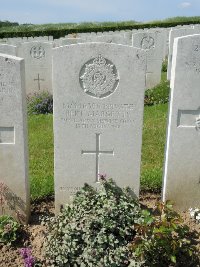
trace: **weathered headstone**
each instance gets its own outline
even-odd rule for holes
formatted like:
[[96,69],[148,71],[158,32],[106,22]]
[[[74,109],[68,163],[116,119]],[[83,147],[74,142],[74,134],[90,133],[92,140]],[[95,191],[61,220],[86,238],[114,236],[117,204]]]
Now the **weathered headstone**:
[[8,38],[7,44],[17,46],[24,42],[25,41],[21,38]]
[[73,44],[89,42],[96,42],[113,43],[126,45],[130,45],[131,47],[132,42],[130,39],[126,38],[121,34],[122,35],[111,35],[105,34],[107,35],[98,36],[100,35],[94,35],[96,36],[91,35],[86,37],[78,38],[64,38],[60,40],[60,46]]
[[51,93],[52,93],[52,44],[50,43],[36,42],[26,42],[28,43],[23,43],[18,47],[18,51],[17,55],[25,59],[25,66],[26,88],[26,93],[29,94],[39,93],[45,91]]
[[2,38],[4,39],[0,39],[0,44],[5,44],[9,41],[8,40],[7,38]]
[[55,151],[55,192],[56,210],[58,211],[61,205],[66,203],[74,193],[82,187],[85,182],[97,187],[99,179],[98,174],[106,172],[108,176],[113,178],[120,186],[129,186],[134,189],[135,193],[139,195],[139,184],[141,151],[142,131],[143,109],[143,102],[145,82],[145,67],[146,62],[145,51],[136,48],[114,44],[100,43],[87,43],[67,46],[54,49],[53,56],[54,119],[54,131],[55,135],[54,139]]
[[171,69],[172,63],[173,49],[174,39],[178,37],[189,35],[193,34],[198,33],[198,29],[197,29],[186,27],[187,28],[174,29],[172,28],[169,34],[169,45],[168,62],[167,75],[167,79],[170,80],[171,78]]
[[61,38],[59,43],[60,44],[56,46],[61,46],[75,44],[82,43],[85,41],[81,38]]
[[163,56],[163,50],[164,46],[163,41],[163,33],[159,31],[154,31],[156,32],[142,32],[134,34],[133,35],[133,47],[136,47],[141,48],[146,50],[147,54],[147,59],[146,80],[146,88],[151,88],[155,86],[160,83],[161,79],[161,72]]
[[16,56],[17,51],[17,47],[12,45],[4,44],[0,44],[0,53],[3,53],[4,54]]
[[179,209],[186,209],[190,207],[195,207],[200,206],[200,87],[200,34],[191,36],[176,38],[174,44],[174,48],[172,64],[171,89],[171,98],[169,115],[169,119],[166,149],[164,178],[163,181],[163,200],[165,201],[169,199],[175,202],[175,206]]
[[1,198],[0,207],[0,214],[9,214],[16,218],[23,223],[27,223],[29,215],[29,206],[30,198],[29,194],[28,171],[28,158],[27,135],[26,110],[26,105],[24,81],[24,63],[23,59],[11,56],[0,54],[0,134],[0,200]]

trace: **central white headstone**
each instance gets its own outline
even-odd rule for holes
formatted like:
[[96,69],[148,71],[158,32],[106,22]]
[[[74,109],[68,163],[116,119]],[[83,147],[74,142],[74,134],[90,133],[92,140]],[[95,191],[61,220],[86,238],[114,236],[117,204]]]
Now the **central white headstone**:
[[56,210],[58,211],[61,205],[69,201],[70,197],[83,186],[85,182],[98,187],[99,177],[99,173],[107,173],[107,177],[111,177],[121,186],[130,186],[138,196],[139,192],[139,184],[141,151],[144,89],[145,85],[145,52],[139,49],[115,44],[97,43],[87,43],[62,47],[54,49],[53,56],[54,121],[55,147],[55,190]]

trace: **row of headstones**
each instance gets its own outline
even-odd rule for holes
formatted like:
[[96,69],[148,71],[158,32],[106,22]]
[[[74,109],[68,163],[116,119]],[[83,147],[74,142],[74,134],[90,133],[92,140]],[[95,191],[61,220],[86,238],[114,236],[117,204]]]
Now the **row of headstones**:
[[152,88],[160,83],[161,77],[161,73],[163,54],[163,32],[159,31],[153,31],[151,32],[143,32],[134,34],[131,41],[127,38],[121,35],[114,35],[92,36],[85,38],[64,38],[58,39],[59,43],[45,42],[28,42],[18,43],[17,46],[8,45],[6,44],[0,45],[0,52],[8,54],[17,56],[25,59],[25,64],[26,90],[27,94],[32,94],[40,92],[45,91],[52,93],[52,48],[55,46],[59,46],[75,44],[79,43],[79,44],[87,42],[98,42],[113,43],[132,46],[145,49],[147,52],[146,82],[146,88]]
[[[101,43],[88,43],[80,45],[65,46],[53,50],[54,141],[54,152],[55,204],[57,212],[86,182],[93,186],[99,187],[99,173],[106,173],[116,181],[121,187],[130,186],[138,196],[139,193],[142,134],[146,61],[145,51],[141,49],[122,45]],[[169,114],[163,186],[163,200],[172,199],[178,209],[183,209],[200,205],[200,92],[199,88],[200,80],[200,35],[175,38],[172,65],[170,110]],[[30,200],[28,172],[28,156],[25,89],[25,81],[24,60],[19,58],[0,54],[0,61],[0,192],[1,202],[0,212],[13,215],[23,222],[28,222],[30,207]]]
[[[163,58],[167,55],[168,47],[167,43],[168,41],[169,29],[163,29],[155,28],[157,29],[144,30],[140,30],[112,32],[96,34],[97,33],[81,33],[74,35],[69,35],[65,38],[61,38],[53,41],[51,36],[46,37],[12,38],[7,39],[7,44],[0,44],[0,53],[3,53],[20,57],[25,59],[26,94],[32,94],[44,91],[52,93],[52,48],[67,45],[89,42],[100,42],[113,43],[132,46],[144,49],[147,51],[146,78],[146,83],[145,88],[152,88],[161,82],[161,70]],[[188,29],[180,28],[180,30],[172,30],[180,35],[180,32],[198,31],[198,26],[194,29],[194,26],[188,26]],[[172,53],[170,48],[169,59],[170,62]],[[170,47],[171,49],[173,42],[173,38],[171,38]],[[172,65],[169,63],[169,70]],[[170,36],[174,36],[171,33]],[[9,44],[16,44],[12,45]]]

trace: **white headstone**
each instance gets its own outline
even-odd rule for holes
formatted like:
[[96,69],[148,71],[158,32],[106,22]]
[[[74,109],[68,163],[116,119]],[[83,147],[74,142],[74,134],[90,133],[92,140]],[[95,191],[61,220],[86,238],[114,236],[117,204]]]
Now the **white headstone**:
[[0,43],[5,44],[9,41],[8,40],[7,38],[2,38],[4,39],[0,39]]
[[169,81],[171,78],[171,71],[172,61],[173,49],[174,39],[178,37],[194,34],[198,32],[198,30],[197,29],[189,28],[181,28],[179,29],[171,29],[170,33],[169,34],[169,46],[168,61],[167,78]]
[[55,171],[55,192],[56,210],[58,211],[61,205],[66,203],[74,193],[82,187],[85,182],[97,187],[99,179],[98,174],[106,172],[108,176],[113,178],[120,186],[129,186],[134,189],[135,193],[139,195],[139,185],[142,132],[143,108],[145,80],[145,66],[146,62],[145,51],[136,48],[114,44],[100,43],[86,43],[81,44],[66,46],[54,49],[53,58],[53,77],[54,99],[54,121]]
[[25,41],[21,38],[8,38],[7,44],[8,43],[10,45],[18,46],[19,45]]
[[163,55],[163,47],[164,49],[163,40],[163,33],[159,31],[154,31],[156,32],[146,32],[133,34],[133,47],[136,47],[141,48],[146,50],[147,54],[147,59],[146,80],[146,88],[152,88],[161,82],[161,74]]
[[63,39],[60,39],[59,45],[56,46],[61,46],[75,44],[86,42],[81,38],[62,38]]
[[0,53],[3,53],[4,54],[16,56],[17,51],[17,47],[12,45],[4,44],[0,44]]
[[164,178],[163,183],[163,200],[165,201],[169,199],[173,201],[178,209],[187,209],[191,207],[200,207],[200,86],[200,35],[193,35],[184,37],[176,38],[174,44],[174,49],[172,62],[171,91],[171,98],[169,115],[169,119],[166,149]]
[[124,34],[119,35],[121,34],[113,35],[106,34],[101,36],[97,35],[95,36],[91,35],[86,37],[87,36],[85,36],[81,38],[62,38],[57,41],[55,47],[66,45],[82,43],[89,42],[98,42],[111,43],[127,45],[132,45],[132,39],[128,38],[128,36],[124,37]]
[[48,36],[41,36],[37,37],[34,37],[33,40],[36,41],[44,42],[48,42],[49,40]]
[[26,103],[24,83],[25,78],[24,75],[24,63],[23,59],[12,56],[8,56],[0,53],[0,134],[0,189],[1,201],[0,214],[7,214],[13,216],[23,223],[28,223],[30,200],[28,174],[28,158],[27,135],[26,110]]
[[107,35],[109,34],[106,35],[98,36],[90,36],[82,39],[86,40],[84,41],[86,42],[96,42],[113,43],[118,44],[129,45],[131,46],[132,45],[132,41],[127,37],[125,39],[124,34]]
[[17,55],[25,59],[25,66],[26,88],[26,93],[29,94],[39,93],[45,91],[51,93],[52,93],[52,44],[50,43],[36,42],[29,42],[21,44],[18,48],[18,51]]
[[53,36],[48,36],[48,41],[52,42],[53,40]]

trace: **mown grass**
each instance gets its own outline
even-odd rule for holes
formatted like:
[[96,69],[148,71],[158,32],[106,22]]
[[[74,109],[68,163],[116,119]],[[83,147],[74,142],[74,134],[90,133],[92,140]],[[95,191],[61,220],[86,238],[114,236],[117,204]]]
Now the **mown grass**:
[[[29,145],[30,167],[31,189],[31,195],[33,199],[51,194],[54,192],[53,174],[53,115],[29,115]],[[160,191],[162,184],[162,176],[164,155],[164,151],[166,136],[167,115],[168,103],[163,104],[159,104],[151,106],[145,106],[144,111],[143,139],[141,169],[141,189],[143,190]],[[162,77],[162,81],[160,85],[155,88],[155,93],[157,89],[160,93],[159,98],[165,97],[166,93],[169,89],[168,84],[165,80],[167,75],[164,73]]]
[[162,104],[151,106],[146,106],[144,110],[144,114],[143,137],[142,154],[141,169],[141,189],[146,190],[157,191],[161,191],[164,155],[164,152],[166,137],[167,113],[168,105],[166,102],[166,104]]
[[29,137],[29,171],[31,187],[31,196],[33,199],[51,194],[53,194],[54,191],[53,172],[53,124],[52,126],[53,120],[53,115],[32,115],[28,117]]

